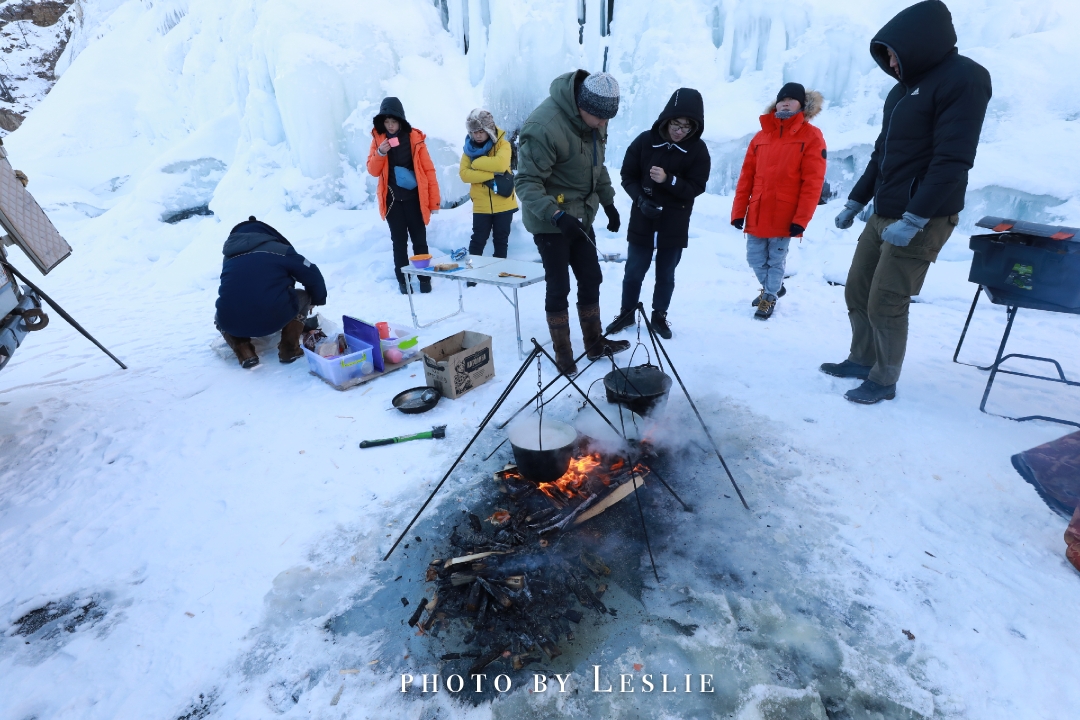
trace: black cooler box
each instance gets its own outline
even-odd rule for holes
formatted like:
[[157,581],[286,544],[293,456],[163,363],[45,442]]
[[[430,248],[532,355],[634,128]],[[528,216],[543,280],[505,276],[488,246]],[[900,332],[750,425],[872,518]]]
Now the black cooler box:
[[968,281],[984,286],[993,302],[997,304],[1080,314],[1080,229],[1045,225],[995,217],[985,217],[975,224],[994,232],[971,236],[970,247],[974,252]]

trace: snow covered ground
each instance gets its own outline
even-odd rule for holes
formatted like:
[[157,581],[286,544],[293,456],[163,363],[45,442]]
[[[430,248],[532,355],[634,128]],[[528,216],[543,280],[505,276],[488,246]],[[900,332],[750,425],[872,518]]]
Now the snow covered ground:
[[[817,364],[844,358],[849,334],[841,282],[857,236],[830,225],[840,200],[822,209],[791,256],[787,295],[768,324],[750,318],[756,285],[743,257],[742,237],[728,226],[732,164],[765,103],[784,80],[804,78],[836,101],[821,116],[836,186],[849,182],[844,157],[859,170],[878,125],[884,78],[865,54],[868,37],[904,3],[732,2],[617,3],[609,37],[599,33],[600,2],[588,1],[580,46],[576,3],[447,1],[445,20],[427,0],[406,1],[383,13],[340,1],[303,8],[275,0],[85,3],[60,82],[5,145],[75,252],[40,284],[131,368],[123,372],[60,320],[27,341],[0,378],[0,718],[237,717],[822,717],[1063,718],[1080,704],[1070,673],[1080,650],[1075,614],[1080,578],[1063,560],[1063,521],[1012,471],[1010,455],[1066,433],[1064,426],[1012,422],[978,412],[986,373],[950,362],[975,287],[966,282],[971,224],[981,213],[1020,214],[1030,219],[1078,219],[1076,80],[1060,63],[1080,25],[1072,2],[953,1],[962,49],[991,69],[996,88],[963,224],[931,271],[913,315],[908,357],[896,400],[869,408],[844,401],[848,383],[818,373]],[[399,672],[433,672],[421,641],[405,630],[397,585],[413,581],[452,514],[482,492],[482,459],[502,438],[488,434],[421,525],[424,550],[379,563],[393,538],[462,447],[517,367],[511,309],[488,287],[468,290],[465,314],[424,331],[426,341],[474,327],[494,336],[495,380],[416,419],[390,409],[390,397],[422,380],[408,370],[343,394],[271,355],[252,373],[222,359],[212,322],[221,244],[232,224],[252,213],[281,230],[327,277],[330,317],[345,313],[408,323],[408,305],[393,285],[389,244],[362,166],[371,114],[384,93],[399,94],[413,123],[429,133],[447,198],[465,192],[452,181],[466,111],[485,103],[512,126],[565,68],[602,65],[605,46],[626,98],[612,129],[611,166],[679,84],[702,88],[716,169],[709,194],[699,200],[670,315],[676,335],[667,348],[730,462],[753,512],[738,506],[681,399],[673,397],[661,424],[682,464],[674,484],[696,499],[694,516],[674,511],[664,493],[646,493],[662,579],[626,593],[624,619],[578,665],[716,674],[716,696],[610,695],[534,696],[523,691],[479,708],[400,690]],[[1018,317],[1010,349],[1056,357],[1076,377],[1080,327],[1071,316],[1026,312]],[[995,412],[1076,417],[1080,392],[1001,377],[988,407]],[[1004,324],[1004,313],[983,301],[960,359],[989,363]],[[439,250],[466,245],[471,216],[464,206],[435,215],[428,237]],[[358,440],[412,432],[446,422],[448,439],[360,451]],[[541,285],[522,291],[525,336],[545,337]],[[455,302],[456,288],[447,280],[417,301],[423,320]],[[332,634],[323,626],[359,607],[371,617],[364,633]],[[604,264],[603,312],[614,316],[623,266]],[[532,241],[515,225],[511,256],[534,260]],[[551,406],[565,418],[592,425],[568,396]],[[215,213],[166,225],[163,216],[204,205]],[[624,251],[622,239],[600,231],[600,250]],[[14,622],[42,606],[35,626]]]

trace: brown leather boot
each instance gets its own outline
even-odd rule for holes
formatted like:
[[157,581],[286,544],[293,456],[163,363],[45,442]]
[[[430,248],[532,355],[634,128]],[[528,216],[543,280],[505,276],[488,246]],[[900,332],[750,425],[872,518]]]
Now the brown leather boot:
[[1074,512],[1069,525],[1066,530],[1064,536],[1067,546],[1080,546],[1080,506],[1078,506]]
[[560,312],[547,312],[547,321],[553,344],[557,365],[560,371],[571,377],[577,374],[577,370],[570,336],[568,311]]
[[1076,570],[1080,571],[1080,543],[1070,545],[1066,551],[1066,558],[1073,566]]
[[234,352],[242,368],[249,369],[254,367],[259,364],[259,359],[250,338],[242,337],[236,337],[222,331],[222,335],[228,345]]
[[303,356],[303,352],[300,346],[300,340],[304,327],[302,321],[295,318],[285,325],[281,332],[281,337],[278,348],[279,361],[284,364],[291,363]]
[[608,354],[615,354],[629,349],[630,345],[629,341],[605,339],[602,335],[602,324],[600,316],[600,304],[585,305],[577,304],[578,313],[587,355],[590,360],[596,360]]

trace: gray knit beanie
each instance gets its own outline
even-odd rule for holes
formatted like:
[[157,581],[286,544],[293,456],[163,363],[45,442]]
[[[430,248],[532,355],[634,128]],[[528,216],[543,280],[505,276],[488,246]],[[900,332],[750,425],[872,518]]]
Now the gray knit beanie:
[[603,72],[591,74],[585,79],[577,93],[576,100],[578,108],[601,119],[611,119],[617,115],[619,104],[619,86],[617,80],[610,73]]
[[485,109],[481,108],[475,108],[469,114],[466,121],[466,126],[469,133],[476,132],[482,130],[486,132],[494,143],[498,141],[498,131],[491,113]]

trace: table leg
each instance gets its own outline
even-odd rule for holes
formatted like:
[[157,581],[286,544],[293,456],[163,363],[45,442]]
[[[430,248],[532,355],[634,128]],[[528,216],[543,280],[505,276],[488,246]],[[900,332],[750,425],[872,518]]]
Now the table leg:
[[518,290],[515,286],[513,289],[515,321],[517,342],[517,345],[519,353],[519,359],[524,358],[520,325],[519,305],[518,298]]
[[1004,351],[1018,308],[1017,306],[1011,306],[1007,308],[1007,323],[994,364],[991,367],[990,375],[984,392],[980,406],[980,411],[985,412],[985,406],[1001,362]]
[[410,310],[413,322],[414,328],[420,328],[413,301],[412,282],[413,276],[408,273],[403,273],[406,280],[406,288],[410,306]]

